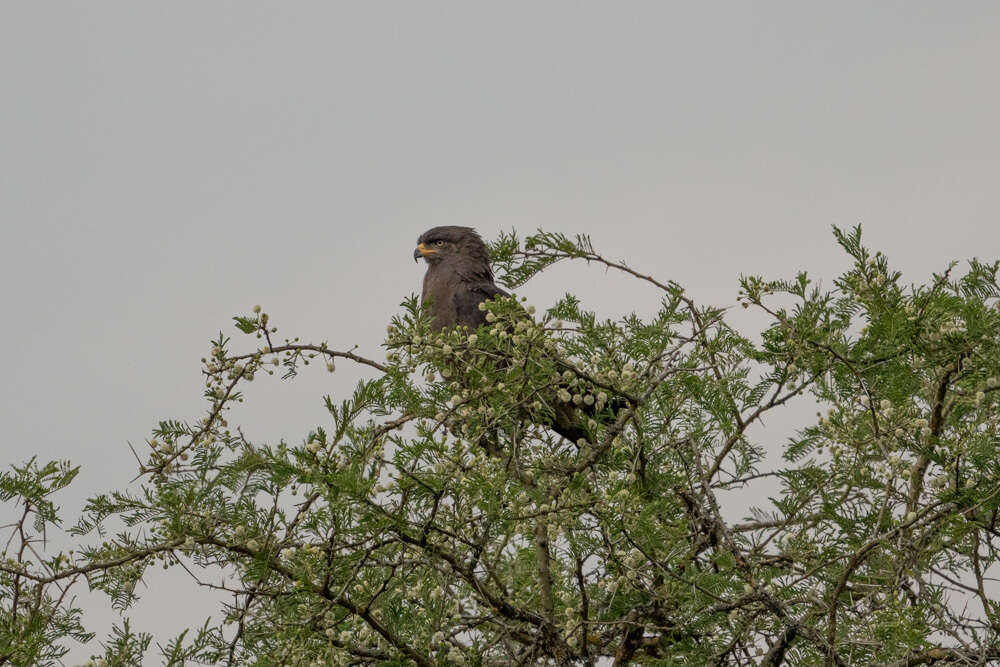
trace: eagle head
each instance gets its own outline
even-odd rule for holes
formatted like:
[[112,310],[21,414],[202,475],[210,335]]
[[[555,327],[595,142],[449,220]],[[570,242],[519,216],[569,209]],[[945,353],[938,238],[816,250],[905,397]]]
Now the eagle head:
[[473,228],[460,226],[440,226],[431,229],[420,235],[413,257],[417,262],[421,257],[431,264],[456,262],[481,264],[489,268],[489,256],[485,245],[478,233]]

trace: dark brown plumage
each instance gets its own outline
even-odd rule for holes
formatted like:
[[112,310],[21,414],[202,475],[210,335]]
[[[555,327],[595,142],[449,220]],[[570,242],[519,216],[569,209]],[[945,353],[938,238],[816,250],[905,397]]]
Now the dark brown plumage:
[[[420,236],[413,255],[415,260],[425,259],[428,266],[423,282],[422,299],[429,307],[433,328],[436,332],[459,324],[474,331],[485,322],[486,313],[478,309],[481,302],[499,296],[508,296],[507,292],[496,286],[490,265],[488,251],[478,233],[473,228],[458,226],[444,226],[431,229]],[[552,409],[552,419],[545,419],[546,425],[560,435],[575,443],[589,435],[579,424],[580,412],[573,404],[560,401],[554,399],[548,402]],[[580,406],[584,414],[594,415],[594,406]],[[484,443],[488,450],[495,453],[494,446]]]
[[423,281],[422,300],[429,303],[433,329],[438,330],[462,324],[473,330],[485,323],[485,313],[478,308],[481,302],[499,295],[506,296],[506,292],[495,285],[486,247],[478,233],[473,228],[457,226],[441,226],[429,230],[420,236],[414,255],[415,261],[424,258],[429,265]]

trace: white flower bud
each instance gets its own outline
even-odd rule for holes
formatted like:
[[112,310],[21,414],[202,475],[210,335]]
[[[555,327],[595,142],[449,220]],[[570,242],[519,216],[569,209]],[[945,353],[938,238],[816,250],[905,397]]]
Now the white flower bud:
[[256,551],[260,549],[260,544],[254,539],[250,539],[246,544],[247,549],[252,551]]

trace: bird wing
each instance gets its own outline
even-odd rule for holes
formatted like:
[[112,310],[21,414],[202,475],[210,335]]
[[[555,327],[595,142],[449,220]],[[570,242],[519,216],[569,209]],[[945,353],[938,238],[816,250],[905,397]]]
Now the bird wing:
[[498,296],[508,296],[508,293],[490,282],[463,284],[453,295],[453,302],[457,316],[457,324],[467,326],[473,330],[485,323],[486,312],[479,310],[479,304],[486,300]]

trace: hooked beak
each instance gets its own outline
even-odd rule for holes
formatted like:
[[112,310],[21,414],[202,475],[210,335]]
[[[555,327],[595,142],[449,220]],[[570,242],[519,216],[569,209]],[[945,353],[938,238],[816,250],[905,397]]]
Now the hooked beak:
[[414,251],[413,256],[416,263],[421,258],[436,253],[436,251],[426,246],[422,243],[419,243]]

